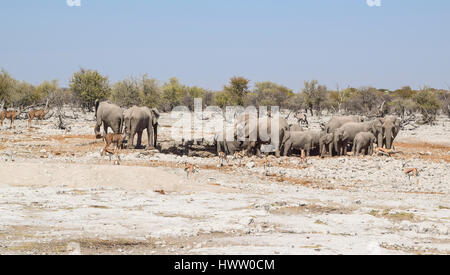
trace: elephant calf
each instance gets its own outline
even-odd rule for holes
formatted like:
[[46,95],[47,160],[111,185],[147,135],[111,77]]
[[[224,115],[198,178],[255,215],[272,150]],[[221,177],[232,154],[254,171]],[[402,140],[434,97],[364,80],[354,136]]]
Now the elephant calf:
[[377,142],[377,138],[370,132],[359,132],[355,137],[353,143],[353,149],[352,149],[354,156],[358,156],[362,149],[362,153],[365,154],[372,155],[374,150],[373,144]]
[[327,146],[328,148],[328,152],[331,157],[333,154],[333,141],[334,137],[333,133],[328,133],[320,137],[319,141],[320,155],[323,158],[327,150]]

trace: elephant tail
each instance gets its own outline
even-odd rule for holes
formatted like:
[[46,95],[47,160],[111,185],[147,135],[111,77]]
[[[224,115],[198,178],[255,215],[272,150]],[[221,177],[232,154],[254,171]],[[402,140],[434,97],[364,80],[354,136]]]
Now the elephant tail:
[[356,150],[356,146],[357,140],[356,137],[353,141],[353,144],[352,151],[355,156]]
[[124,123],[124,115],[122,114],[119,125],[119,133],[125,132],[124,131],[123,127]]
[[97,111],[99,107],[100,101],[99,103],[99,99],[96,99],[95,102],[95,115],[97,118]]

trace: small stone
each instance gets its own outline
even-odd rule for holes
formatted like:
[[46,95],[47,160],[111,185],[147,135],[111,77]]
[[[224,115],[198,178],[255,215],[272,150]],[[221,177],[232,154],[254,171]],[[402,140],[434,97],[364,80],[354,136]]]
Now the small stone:
[[250,162],[246,164],[246,168],[249,168],[250,169],[255,167],[255,163],[254,162]]

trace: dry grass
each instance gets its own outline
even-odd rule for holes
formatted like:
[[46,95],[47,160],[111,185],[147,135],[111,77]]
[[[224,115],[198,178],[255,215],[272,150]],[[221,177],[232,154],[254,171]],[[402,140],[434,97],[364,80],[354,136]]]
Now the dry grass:
[[392,244],[388,244],[384,242],[380,244],[382,248],[395,251],[401,251],[407,253],[419,255],[429,254],[430,255],[450,255],[450,251],[442,251],[434,248],[420,247],[415,247],[404,245]]
[[353,213],[354,209],[336,205],[335,207],[331,206],[322,206],[314,204],[309,205],[293,206],[284,207],[276,209],[270,211],[271,214],[282,215],[296,215],[308,213],[309,214],[346,214]]
[[403,221],[405,220],[414,222],[419,221],[418,217],[411,213],[398,211],[393,211],[389,209],[386,209],[382,211],[376,210],[372,210],[367,214],[380,218],[386,218],[390,220],[400,222],[398,221]]

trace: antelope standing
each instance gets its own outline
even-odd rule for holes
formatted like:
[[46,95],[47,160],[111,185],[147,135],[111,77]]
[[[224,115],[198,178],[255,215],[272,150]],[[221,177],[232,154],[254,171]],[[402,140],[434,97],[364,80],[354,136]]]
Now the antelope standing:
[[233,160],[239,160],[239,165],[241,165],[241,162],[244,157],[244,154],[246,153],[242,152],[235,152],[233,156]]
[[14,111],[7,111],[6,107],[0,114],[0,126],[3,126],[3,121],[6,119],[10,119],[11,122],[10,127],[11,128],[15,128],[15,126],[14,121],[19,114],[19,112],[12,110]]
[[[101,154],[103,158],[106,153],[108,153],[114,155],[116,155],[116,159],[115,164],[120,165],[120,149],[123,149],[123,145],[125,137],[123,134],[118,134],[108,133],[110,134],[106,134],[103,138],[104,143],[105,141],[105,147],[103,148]],[[114,144],[115,146],[113,150],[109,149],[110,144]]]
[[404,172],[406,176],[407,174],[409,181],[412,174],[416,179],[419,174],[419,172],[417,168],[405,168],[405,167],[408,162],[409,161],[402,163],[403,172]]
[[48,114],[49,110],[48,103],[48,99],[47,101],[44,109],[34,109],[29,111],[28,114],[28,119],[29,117],[28,124],[28,128],[32,127],[31,126],[32,120],[35,118],[37,118],[39,122],[39,126],[43,125],[42,124],[42,121],[47,114]]
[[189,162],[185,162],[184,165],[184,170],[187,174],[187,178],[189,178],[189,174],[196,174],[194,173],[198,172],[198,167],[196,165],[188,163]]
[[228,162],[227,155],[223,152],[219,152],[218,155],[219,159],[221,162],[221,164],[219,165],[223,166],[225,160],[228,164]]

